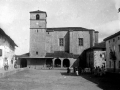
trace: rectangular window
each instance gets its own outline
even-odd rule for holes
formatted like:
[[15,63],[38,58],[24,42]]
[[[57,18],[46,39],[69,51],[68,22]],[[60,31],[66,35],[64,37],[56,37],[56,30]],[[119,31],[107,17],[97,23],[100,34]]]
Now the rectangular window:
[[113,42],[115,42],[115,39],[113,39]]
[[120,40],[120,37],[118,37],[118,40]]
[[83,46],[83,38],[78,38],[78,42],[79,46]]
[[119,62],[119,69],[120,67],[120,60]]
[[120,53],[120,45],[118,45],[119,51]]
[[60,46],[64,46],[64,39],[63,38],[59,38],[59,44]]
[[2,56],[2,49],[0,49],[0,56]]
[[38,52],[36,52],[36,55],[38,55]]

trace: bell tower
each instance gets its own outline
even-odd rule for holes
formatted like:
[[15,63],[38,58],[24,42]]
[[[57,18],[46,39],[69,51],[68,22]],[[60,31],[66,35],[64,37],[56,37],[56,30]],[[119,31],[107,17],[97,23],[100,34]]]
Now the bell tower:
[[30,12],[30,57],[45,57],[46,54],[45,49],[45,42],[46,38],[45,40],[46,30],[46,22],[47,24],[46,19],[47,15],[46,12],[38,10],[36,11],[34,11]]

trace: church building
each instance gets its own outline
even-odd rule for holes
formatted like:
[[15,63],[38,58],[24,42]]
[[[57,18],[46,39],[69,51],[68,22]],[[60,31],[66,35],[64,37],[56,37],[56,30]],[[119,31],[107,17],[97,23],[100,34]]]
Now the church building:
[[69,67],[73,65],[79,55],[86,49],[92,47],[97,43],[98,43],[98,31],[96,31],[92,29],[88,29],[80,27],[65,27],[51,28],[47,28],[47,13],[44,11],[36,10],[38,11],[31,11],[30,14],[30,44],[29,53],[22,55],[19,58],[19,63],[21,67],[38,68],[46,68],[47,66],[52,64],[55,67]]

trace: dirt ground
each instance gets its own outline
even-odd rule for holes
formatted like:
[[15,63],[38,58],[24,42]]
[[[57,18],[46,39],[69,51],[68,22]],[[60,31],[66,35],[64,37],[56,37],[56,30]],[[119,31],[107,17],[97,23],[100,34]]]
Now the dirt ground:
[[0,90],[120,90],[119,86],[120,88],[119,82],[116,83],[115,80],[116,82],[115,78],[114,80],[109,79],[112,77],[105,77],[107,76],[101,77],[97,77],[90,75],[86,74],[78,76],[77,76],[74,74],[68,74],[67,75],[66,70],[60,70],[55,69],[51,70],[41,70],[31,69],[27,69],[23,71],[21,71],[13,75],[5,77],[0,79]]

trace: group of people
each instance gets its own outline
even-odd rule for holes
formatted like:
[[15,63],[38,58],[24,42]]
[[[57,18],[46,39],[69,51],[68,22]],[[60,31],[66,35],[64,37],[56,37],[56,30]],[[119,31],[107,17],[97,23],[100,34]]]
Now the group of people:
[[48,64],[47,66],[49,69],[53,69],[53,65],[52,64]]
[[[73,69],[75,74],[78,76],[79,75],[79,71],[77,67],[74,67]],[[71,71],[70,67],[67,67],[67,73],[70,74],[71,72]]]
[[[4,70],[8,70],[9,69],[8,58],[6,56],[4,59]],[[12,59],[11,62],[14,66],[14,68],[17,68],[17,61]]]
[[[74,67],[73,70],[75,71],[73,71],[77,76],[81,74],[82,73],[91,73],[95,75],[96,76],[100,76],[104,75],[106,71],[105,66],[101,66],[100,68],[100,66],[96,66],[96,67],[92,69],[93,68],[85,68],[83,69],[79,67],[78,69],[78,67]],[[70,74],[71,73],[71,69],[68,67],[67,69],[67,73]]]
[[106,70],[104,66],[100,67],[101,66],[98,66],[94,68],[94,75],[101,76],[105,74]]

